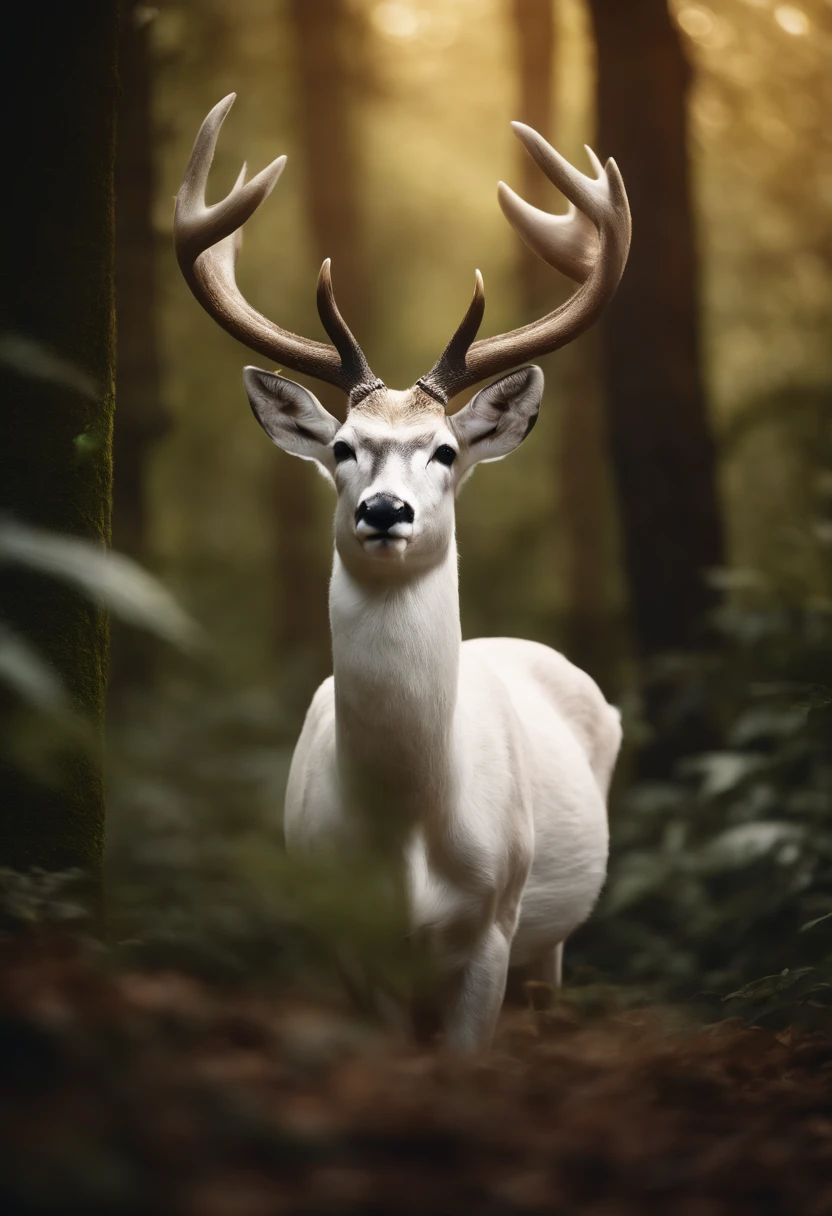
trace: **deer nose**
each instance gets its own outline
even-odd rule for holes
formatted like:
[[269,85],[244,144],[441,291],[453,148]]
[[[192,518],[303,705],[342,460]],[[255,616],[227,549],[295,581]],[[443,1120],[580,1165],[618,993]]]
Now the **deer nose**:
[[356,511],[356,523],[364,522],[369,526],[380,532],[387,532],[397,523],[412,523],[414,519],[414,512],[411,505],[396,497],[378,492],[360,503]]

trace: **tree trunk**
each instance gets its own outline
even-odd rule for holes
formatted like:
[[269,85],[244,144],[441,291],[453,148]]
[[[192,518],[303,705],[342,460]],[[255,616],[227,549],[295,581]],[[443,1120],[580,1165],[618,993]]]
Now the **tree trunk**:
[[[113,180],[116,93],[116,4],[100,0],[79,0],[64,6],[19,5],[0,52],[3,103],[0,107],[3,157],[11,173],[0,196],[0,226],[5,242],[0,324],[5,349],[0,364],[0,509],[30,524],[106,544],[110,534],[112,416],[114,403]],[[60,754],[58,784],[43,785],[4,754],[0,771],[0,865],[18,868],[81,866],[92,872],[99,867],[104,841],[103,781],[98,761],[75,750]],[[0,616],[32,642],[60,674],[78,709],[100,729],[105,695],[108,640],[106,614],[56,582],[4,570],[0,579]],[[74,365],[92,384],[88,392],[26,344],[34,343]]]
[[331,257],[333,279],[340,309],[360,343],[369,313],[368,280],[361,217],[361,161],[356,112],[359,84],[366,90],[370,87],[364,71],[363,19],[357,16],[348,0],[317,0],[313,5],[304,0],[290,0],[290,10],[295,30],[300,131],[303,142],[303,168],[305,179],[305,201],[316,258]]
[[[119,406],[114,429],[113,547],[145,564],[147,560],[147,487],[148,465],[152,447],[166,431],[169,421],[161,401],[161,380],[156,326],[157,288],[156,252],[152,216],[155,182],[150,83],[150,19],[146,6],[134,0],[121,0],[119,18],[119,62],[120,90],[115,174],[116,212],[115,243],[116,308],[118,327],[116,383]],[[110,681],[110,700],[128,690],[147,683],[152,677],[155,649],[143,634],[114,624]]]
[[[566,617],[563,646],[571,659],[602,682],[609,666],[609,625],[604,612],[603,497],[599,466],[600,450],[598,385],[590,362],[596,349],[594,335],[587,335],[557,355],[558,393],[548,393],[549,407],[556,409],[559,425],[557,526],[564,536],[566,552]],[[518,88],[518,117],[557,145],[557,115],[553,116],[554,77],[557,52],[556,0],[509,0],[515,45]],[[521,242],[517,272],[526,321],[545,314],[553,307],[553,291],[557,289],[557,275]],[[551,210],[552,191],[541,171],[524,150],[520,148],[521,196],[543,210]]]
[[597,370],[598,343],[596,334],[586,333],[560,354],[562,365],[561,427],[559,482],[560,523],[565,532],[568,603],[565,648],[570,659],[594,677],[606,689],[610,685],[615,664],[618,639],[613,623],[608,596],[609,581],[605,569],[609,550],[606,540],[608,513],[602,466],[604,445],[601,421],[601,404]]
[[689,183],[686,101],[691,72],[665,0],[589,0],[597,47],[598,153],[616,158],[627,187],[634,220],[633,250],[619,290],[605,317],[601,335],[612,457],[617,482],[635,642],[641,658],[694,644],[715,598],[702,574],[723,560],[723,538],[717,498],[714,449],[706,410],[700,364],[696,250]]
[[[305,204],[316,260],[330,257],[338,304],[349,326],[361,341],[369,313],[368,283],[360,218],[360,167],[355,108],[362,50],[362,21],[344,0],[290,0],[289,9],[294,31]],[[315,487],[304,462],[282,461],[276,475],[275,490],[278,525],[277,569],[282,605],[279,641],[285,668],[295,666],[298,701],[307,703],[310,684],[330,670],[326,592],[330,549],[315,551],[319,535],[315,507]],[[343,417],[344,396],[322,384],[313,388],[328,409]]]

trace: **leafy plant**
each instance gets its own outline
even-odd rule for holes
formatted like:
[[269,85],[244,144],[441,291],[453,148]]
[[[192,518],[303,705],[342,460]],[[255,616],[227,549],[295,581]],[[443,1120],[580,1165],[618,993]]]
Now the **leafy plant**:
[[[203,644],[198,628],[159,582],[125,555],[103,551],[90,542],[45,531],[9,518],[0,517],[0,565],[17,567],[65,582],[133,627],[141,628],[181,650],[193,653]],[[59,675],[28,640],[0,619],[0,684],[12,701],[10,728],[6,730],[3,749],[11,760],[49,781],[53,776],[50,760],[53,749],[67,744],[92,750],[98,743],[88,723],[78,715]]]
[[802,604],[789,603],[762,584],[737,597],[716,616],[723,649],[675,664],[676,704],[708,721],[716,746],[681,763],[671,781],[636,783],[625,795],[613,818],[613,852],[609,882],[595,924],[582,945],[590,958],[620,978],[651,986],[664,995],[691,995],[698,989],[739,989],[754,977],[832,960],[832,606],[818,598]]
[[0,871],[0,931],[14,931],[37,926],[56,925],[77,927],[88,919],[89,912],[84,888],[86,877],[81,870],[49,871],[38,868],[22,873],[3,867]]

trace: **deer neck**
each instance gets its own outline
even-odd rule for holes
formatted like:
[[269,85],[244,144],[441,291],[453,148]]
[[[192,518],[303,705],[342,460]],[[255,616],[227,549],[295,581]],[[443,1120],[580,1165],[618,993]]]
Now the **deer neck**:
[[330,591],[330,615],[333,647],[338,765],[342,783],[353,799],[370,811],[377,810],[386,823],[404,826],[442,812],[453,792],[452,735],[459,680],[460,630],[456,547],[453,540],[442,564],[408,582],[394,587],[361,583],[345,568],[336,552]]

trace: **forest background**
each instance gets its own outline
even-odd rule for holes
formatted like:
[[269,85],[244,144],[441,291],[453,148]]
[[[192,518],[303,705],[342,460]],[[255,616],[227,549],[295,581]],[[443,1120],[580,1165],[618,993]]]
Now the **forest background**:
[[[212,199],[225,194],[244,159],[256,169],[285,151],[290,163],[272,199],[247,225],[238,274],[243,293],[282,325],[318,336],[313,284],[322,258],[330,256],[339,303],[373,365],[390,385],[405,386],[432,364],[465,307],[475,265],[485,274],[488,333],[511,328],[547,310],[570,289],[522,249],[495,205],[498,177],[541,207],[560,209],[556,195],[522,159],[508,120],[527,121],[582,168],[585,141],[620,163],[634,212],[633,254],[619,295],[598,329],[542,362],[548,388],[536,433],[509,461],[479,471],[458,501],[463,636],[517,634],[555,645],[587,669],[624,712],[627,743],[612,801],[612,875],[599,911],[568,952],[572,977],[588,985],[600,975],[656,996],[722,993],[772,973],[747,999],[778,1002],[788,985],[818,986],[832,926],[832,763],[829,752],[832,669],[832,7],[827,0],[689,2],[590,0],[193,0],[153,7],[124,0],[118,37],[120,86],[114,167],[117,346],[112,543],[161,578],[208,639],[195,659],[114,623],[107,732],[107,917],[111,935],[130,954],[235,974],[253,970],[297,974],[336,932],[360,940],[370,958],[387,948],[372,892],[300,889],[281,856],[280,809],[290,754],[311,692],[330,668],[325,596],[331,549],[329,488],[304,464],[274,451],[249,416],[239,374],[250,357],[199,310],[183,282],[171,248],[172,203],[201,118],[228,91],[238,92],[211,174]],[[31,697],[17,680],[3,815],[33,782],[50,785],[53,812],[61,783],[43,759],[57,744],[32,744]],[[40,458],[17,421],[3,459],[29,476]],[[6,504],[21,520],[72,533],[97,533],[23,506],[24,492]],[[5,319],[4,375],[21,375],[20,318]],[[78,469],[88,451],[109,450],[107,425],[72,437]],[[3,847],[11,870],[52,855],[32,844]],[[54,858],[87,867],[100,851],[100,843],[57,849]],[[6,876],[16,899],[40,899],[35,887]],[[31,621],[12,598],[11,621],[27,635]],[[58,355],[107,380],[65,347]]]

